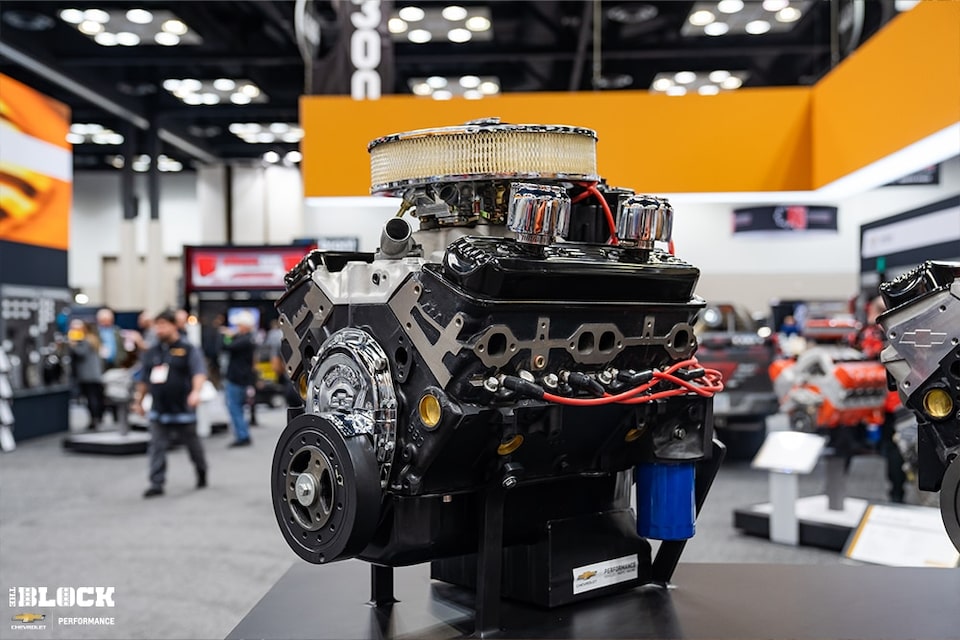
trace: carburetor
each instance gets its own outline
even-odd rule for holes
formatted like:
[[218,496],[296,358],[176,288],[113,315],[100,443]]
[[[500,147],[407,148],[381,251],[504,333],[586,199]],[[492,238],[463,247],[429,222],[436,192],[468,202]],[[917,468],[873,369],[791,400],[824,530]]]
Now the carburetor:
[[[304,405],[293,409],[273,458],[272,488],[275,513],[285,540],[300,557],[316,564],[357,557],[384,568],[433,561],[432,577],[468,587],[479,586],[522,601],[554,606],[670,577],[684,540],[693,535],[695,515],[722,457],[723,447],[712,439],[712,395],[723,388],[717,372],[699,367],[692,323],[705,302],[693,293],[700,272],[663,248],[671,235],[673,210],[665,199],[607,187],[596,174],[596,132],[569,126],[509,125],[494,119],[393,135],[370,142],[372,193],[402,197],[398,215],[386,222],[377,253],[311,253],[286,276],[287,290],[277,304],[283,336],[281,352],[291,379],[299,382]],[[658,574],[647,538],[663,540],[669,556]],[[630,506],[630,490],[636,484],[636,516]],[[420,221],[415,234],[406,214]]]
[[916,415],[918,426],[918,486],[923,491],[940,491],[940,509],[947,533],[956,548],[960,550],[960,423],[960,263],[929,261],[882,285],[880,289],[889,310],[877,318],[888,343],[880,355],[889,375],[890,388],[898,391],[903,404]]

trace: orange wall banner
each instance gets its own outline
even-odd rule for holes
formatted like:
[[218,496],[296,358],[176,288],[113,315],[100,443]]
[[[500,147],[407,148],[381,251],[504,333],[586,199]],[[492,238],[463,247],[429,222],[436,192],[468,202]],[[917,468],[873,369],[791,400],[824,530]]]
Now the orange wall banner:
[[379,100],[355,101],[348,97],[304,96],[299,107],[305,135],[302,145],[305,196],[362,196],[370,192],[368,142],[384,135],[418,129],[462,124],[473,119],[496,116],[509,123],[563,124],[595,129],[599,138],[597,154],[599,172],[610,184],[653,193],[803,191],[816,189],[960,121],[960,1],[928,0],[894,19],[819,83],[812,87],[742,89],[713,96],[690,95],[673,97],[641,91],[508,94],[479,101],[439,101],[413,96],[385,96]]
[[66,139],[70,124],[70,113],[67,107],[0,73],[0,240],[4,240],[65,250],[68,246],[69,216],[72,194],[72,148]]

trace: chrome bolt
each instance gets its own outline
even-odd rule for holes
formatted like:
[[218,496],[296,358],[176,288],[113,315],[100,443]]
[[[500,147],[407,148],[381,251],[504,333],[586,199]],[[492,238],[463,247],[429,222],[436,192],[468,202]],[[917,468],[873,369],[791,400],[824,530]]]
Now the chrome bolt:
[[495,377],[490,377],[484,380],[483,386],[486,390],[492,393],[496,393],[500,387],[500,381]]
[[317,491],[317,486],[316,479],[310,474],[305,472],[300,474],[296,481],[295,488],[297,500],[302,506],[307,507],[311,505],[315,500]]
[[559,383],[559,379],[557,375],[553,373],[550,373],[543,376],[542,382],[545,387],[552,389],[556,389]]

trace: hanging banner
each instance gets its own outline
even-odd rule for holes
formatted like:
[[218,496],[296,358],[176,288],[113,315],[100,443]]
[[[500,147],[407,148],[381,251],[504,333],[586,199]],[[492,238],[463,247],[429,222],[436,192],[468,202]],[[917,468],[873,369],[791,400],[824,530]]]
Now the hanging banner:
[[6,75],[0,74],[0,240],[67,250],[68,244],[69,215],[72,193],[72,146],[65,140],[71,123],[68,107],[45,96]]
[[393,44],[387,25],[393,3],[388,0],[342,0],[334,3],[336,14],[337,36],[332,48],[327,54],[318,60],[314,70],[314,94],[349,95],[356,100],[374,100],[393,92],[394,72],[394,53]]
[[837,231],[837,208],[824,206],[788,205],[764,206],[736,209],[733,213],[733,233],[758,232],[774,232]]

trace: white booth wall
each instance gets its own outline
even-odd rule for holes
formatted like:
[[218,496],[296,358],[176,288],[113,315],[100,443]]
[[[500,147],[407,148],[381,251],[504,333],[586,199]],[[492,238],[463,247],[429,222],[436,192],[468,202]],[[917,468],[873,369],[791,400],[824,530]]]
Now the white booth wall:
[[[762,234],[732,234],[732,210],[749,205],[684,203],[680,197],[675,204],[674,237],[678,256],[702,269],[698,294],[711,301],[737,301],[755,311],[764,310],[772,298],[847,299],[858,292],[859,228],[862,224],[907,211],[960,193],[960,156],[941,163],[939,185],[882,187],[830,203],[839,207],[837,232]],[[296,238],[357,237],[360,251],[375,250],[383,223],[397,211],[397,200],[373,198],[328,198],[303,200],[301,175],[296,168],[274,166],[232,168],[233,242],[237,244],[287,244]],[[183,244],[223,244],[226,240],[225,168],[207,166],[198,171],[162,175],[160,208],[163,252],[167,258],[161,287],[139,287],[130,308],[153,308],[177,303]],[[114,290],[122,280],[111,275],[113,257],[119,253],[121,233],[120,172],[78,172],[75,176],[70,238],[70,284],[87,292],[92,302],[116,305],[116,299],[131,299]],[[149,216],[145,176],[137,176],[136,191],[140,200],[140,215],[135,222],[137,256],[146,252]],[[802,202],[781,202],[774,198],[768,204],[806,204]]]

